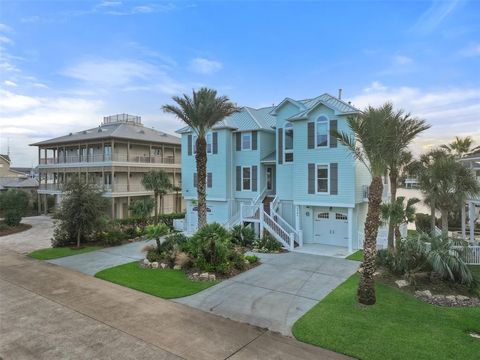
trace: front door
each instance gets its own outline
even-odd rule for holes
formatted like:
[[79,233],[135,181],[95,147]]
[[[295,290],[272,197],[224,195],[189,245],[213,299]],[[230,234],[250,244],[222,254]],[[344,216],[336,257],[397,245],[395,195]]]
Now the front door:
[[332,211],[325,209],[319,209],[315,211],[314,226],[314,242],[327,245],[342,246],[348,246],[348,218],[346,214],[340,211]]
[[275,191],[275,185],[274,168],[271,166],[267,166],[266,169],[265,176],[266,174],[266,186],[267,190]]

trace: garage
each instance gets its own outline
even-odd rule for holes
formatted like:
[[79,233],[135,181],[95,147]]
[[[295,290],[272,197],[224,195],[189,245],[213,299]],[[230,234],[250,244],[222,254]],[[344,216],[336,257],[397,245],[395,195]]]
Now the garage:
[[348,247],[348,218],[346,209],[317,208],[314,212],[314,232],[313,242],[320,244]]

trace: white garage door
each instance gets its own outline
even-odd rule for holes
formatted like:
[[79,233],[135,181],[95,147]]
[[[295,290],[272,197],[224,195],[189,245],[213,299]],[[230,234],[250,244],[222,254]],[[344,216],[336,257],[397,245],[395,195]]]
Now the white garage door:
[[315,211],[314,230],[314,242],[322,244],[340,246],[348,246],[348,219],[345,213],[338,211],[331,211],[318,209],[320,210]]

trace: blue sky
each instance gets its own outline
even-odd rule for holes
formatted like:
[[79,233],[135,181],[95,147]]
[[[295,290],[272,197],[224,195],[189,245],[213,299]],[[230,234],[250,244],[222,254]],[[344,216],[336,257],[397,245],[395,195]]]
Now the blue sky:
[[471,135],[480,144],[480,1],[277,1],[203,1],[199,2],[119,1],[0,1],[0,152],[6,153],[8,142],[15,166],[36,164],[36,149],[27,147],[29,143],[98,125],[104,115],[124,112],[141,115],[145,124],[169,132],[181,127],[179,121],[160,112],[161,105],[170,102],[170,97],[203,86],[214,87],[240,105],[263,106],[279,103],[284,97],[307,98],[326,92],[336,94],[341,87],[345,98],[359,107],[393,101],[395,105],[429,121],[434,126],[415,143],[414,150],[419,152],[431,146],[448,141],[456,135]]

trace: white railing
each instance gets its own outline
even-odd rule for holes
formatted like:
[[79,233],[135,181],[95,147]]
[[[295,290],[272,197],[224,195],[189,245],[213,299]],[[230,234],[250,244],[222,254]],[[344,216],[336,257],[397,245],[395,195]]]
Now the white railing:
[[[388,227],[382,227],[378,229],[377,238],[377,249],[383,249],[388,247]],[[400,232],[402,238],[406,237],[408,233],[408,224],[404,223],[405,224],[401,224],[399,228]],[[358,234],[358,248],[361,249],[363,248],[364,238],[364,231],[359,231]]]
[[260,220],[260,214],[261,206],[259,205],[247,205],[241,202],[240,207],[240,217],[242,224],[244,221],[255,222],[259,222]]
[[265,197],[268,191],[266,186],[253,200],[252,198],[251,205],[256,205],[260,203]]
[[290,250],[294,250],[294,238],[293,234],[290,234],[286,231],[268,214],[263,211],[263,224],[272,236],[283,245]]
[[[452,248],[460,250],[462,253],[463,260],[464,260],[466,264],[473,265],[480,265],[480,246],[465,246],[467,247],[459,246],[455,246]],[[462,251],[465,250],[467,251]]]
[[270,209],[271,210],[270,215],[280,226],[290,234],[293,234],[294,240],[297,244],[301,245],[303,241],[302,240],[302,232],[295,229],[274,210]]
[[236,225],[240,223],[240,212],[238,212],[232,216],[225,224],[224,222],[224,227],[227,229],[231,229]]
[[271,212],[274,211],[276,212],[278,208],[279,204],[279,199],[277,195],[276,195],[270,204],[270,210]]

